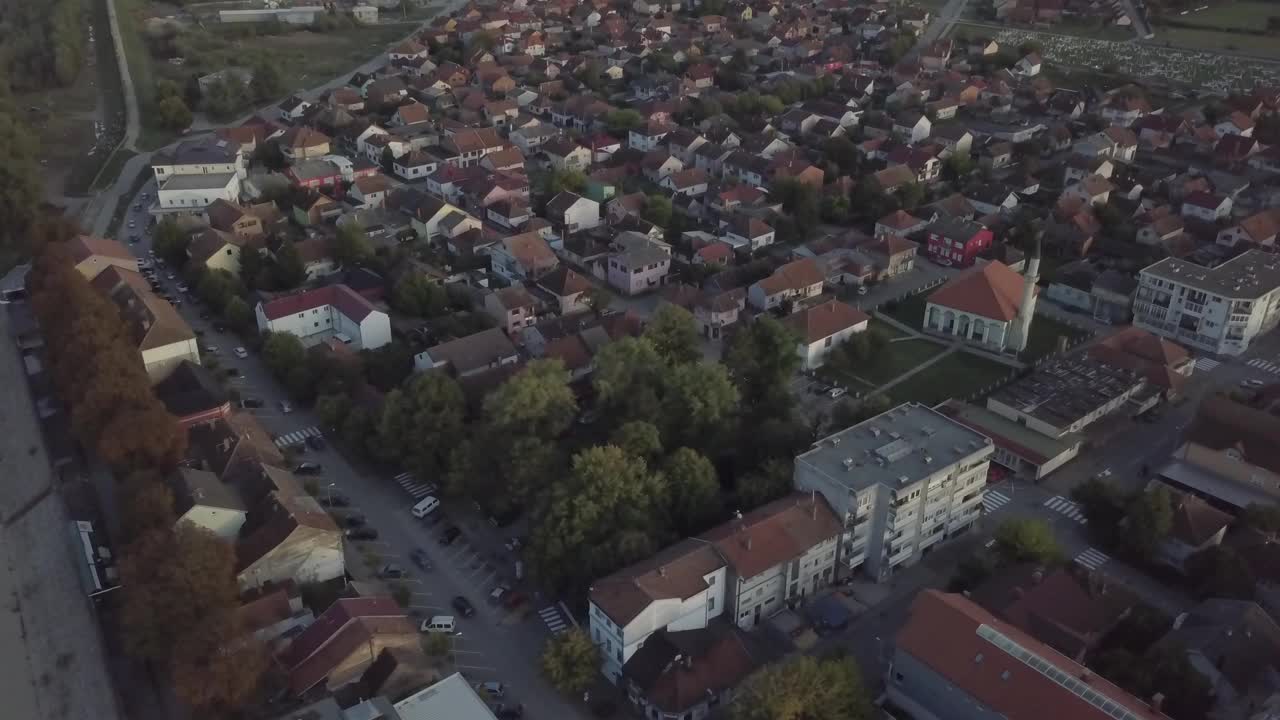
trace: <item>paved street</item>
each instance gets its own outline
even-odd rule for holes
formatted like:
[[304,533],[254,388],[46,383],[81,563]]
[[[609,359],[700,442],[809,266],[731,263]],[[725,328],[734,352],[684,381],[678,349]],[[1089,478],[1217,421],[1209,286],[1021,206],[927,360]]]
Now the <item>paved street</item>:
[[911,53],[913,56],[937,40],[948,35],[954,23],[961,19],[968,0],[948,0],[942,9],[937,12],[930,23],[921,34]]
[[[412,592],[412,610],[418,615],[457,614],[448,606],[454,595],[465,595],[477,609],[475,617],[458,620],[460,635],[454,638],[455,666],[473,681],[498,680],[509,685],[508,697],[536,709],[527,718],[576,718],[581,710],[564,699],[540,678],[538,658],[552,627],[563,630],[567,618],[547,602],[533,602],[527,613],[513,615],[486,602],[491,589],[514,576],[513,556],[502,547],[502,537],[467,508],[445,507],[435,515],[448,515],[448,522],[440,520],[436,530],[457,523],[464,536],[448,547],[439,546],[433,528],[409,515],[414,495],[421,495],[420,484],[398,482],[391,474],[383,475],[349,461],[331,445],[323,451],[308,450],[301,459],[322,464],[325,472],[318,482],[321,493],[331,490],[350,497],[353,505],[345,511],[363,515],[381,535],[377,541],[348,543],[347,569],[358,580],[372,581],[381,563],[394,562],[411,573],[406,584]],[[296,440],[315,433],[320,421],[303,408],[283,415],[279,403],[288,398],[255,355],[239,360],[231,352],[242,343],[233,334],[216,332],[210,323],[199,319],[199,306],[188,298],[178,309],[193,328],[202,330],[201,347],[215,346],[221,367],[236,367],[244,375],[231,383],[244,396],[263,400],[263,408],[250,410],[267,430],[282,440]],[[142,231],[149,219],[143,211],[133,209],[139,200],[133,200],[121,232],[123,242],[133,232],[142,234],[138,244],[129,245],[140,258],[150,252],[150,237]],[[426,574],[415,567],[408,556],[413,548],[424,548],[435,568]],[[166,279],[173,270],[165,268],[156,273],[170,295],[177,295],[176,280]],[[142,192],[155,192],[151,184]],[[129,220],[137,227],[130,231]]]

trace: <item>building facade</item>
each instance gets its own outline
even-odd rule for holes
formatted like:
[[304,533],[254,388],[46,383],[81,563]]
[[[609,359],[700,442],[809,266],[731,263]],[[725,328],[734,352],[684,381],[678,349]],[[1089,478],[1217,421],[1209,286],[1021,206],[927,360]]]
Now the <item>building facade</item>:
[[338,284],[285,296],[257,304],[256,313],[259,330],[263,332],[282,332],[296,335],[306,344],[312,345],[333,337],[358,349],[375,349],[391,342],[390,316],[374,307],[371,302],[346,286]]

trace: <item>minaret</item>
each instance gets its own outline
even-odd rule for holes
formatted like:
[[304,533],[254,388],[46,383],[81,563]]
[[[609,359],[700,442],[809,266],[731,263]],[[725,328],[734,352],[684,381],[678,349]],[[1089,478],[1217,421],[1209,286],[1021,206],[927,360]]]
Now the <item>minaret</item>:
[[1038,279],[1039,267],[1041,252],[1041,232],[1037,230],[1034,237],[1031,253],[1025,262],[1024,282],[1022,300],[1016,316],[1007,348],[1019,352],[1023,351],[1027,344],[1036,301],[1036,286]]

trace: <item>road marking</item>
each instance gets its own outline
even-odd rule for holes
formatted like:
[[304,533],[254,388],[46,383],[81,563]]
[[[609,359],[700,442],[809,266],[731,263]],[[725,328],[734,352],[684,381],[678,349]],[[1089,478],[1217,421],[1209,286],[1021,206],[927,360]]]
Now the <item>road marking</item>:
[[1054,496],[1045,501],[1044,506],[1051,510],[1062,514],[1072,520],[1083,524],[1087,523],[1087,520],[1078,504],[1071,501],[1061,496]]
[[275,443],[278,447],[282,448],[303,443],[307,438],[315,436],[317,437],[322,434],[318,427],[312,426],[301,430],[282,435],[276,438]]
[[983,503],[984,511],[989,513],[997,509],[1010,502],[1011,498],[999,492],[989,490],[984,494]]
[[1195,370],[1202,372],[1210,372],[1220,366],[1222,362],[1206,357],[1201,357],[1196,359],[1195,364]]
[[1074,562],[1091,570],[1095,570],[1109,562],[1110,557],[1104,553],[1091,547],[1088,547],[1074,558]]
[[429,483],[418,481],[412,473],[405,472],[395,476],[394,479],[402,488],[406,490],[415,501],[430,495],[433,489]]
[[568,624],[564,619],[558,608],[554,606],[549,606],[538,611],[539,615],[552,634],[558,635],[568,629]]
[[489,666],[466,665],[464,664],[454,663],[454,667],[472,670],[477,670],[495,672],[497,671],[495,667]]

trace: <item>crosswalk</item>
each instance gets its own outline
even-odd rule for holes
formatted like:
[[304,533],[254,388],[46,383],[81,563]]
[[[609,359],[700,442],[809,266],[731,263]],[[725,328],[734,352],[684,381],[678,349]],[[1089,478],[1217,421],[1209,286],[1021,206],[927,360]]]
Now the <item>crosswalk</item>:
[[1088,547],[1074,558],[1074,562],[1090,570],[1096,570],[1110,561],[1110,557],[1104,553],[1091,547]]
[[569,624],[558,607],[554,606],[548,606],[538,611],[539,615],[550,631],[553,635],[557,635],[569,629]]
[[989,490],[984,494],[983,503],[984,512],[990,513],[1010,502],[1011,498],[999,492]]
[[323,435],[320,429],[314,426],[280,436],[275,439],[275,443],[279,448],[283,448],[303,443],[310,437]]
[[405,489],[414,500],[419,500],[433,493],[436,489],[434,485],[423,481],[419,481],[412,473],[404,472],[395,476],[394,479],[401,487]]
[[1088,522],[1079,505],[1061,496],[1054,496],[1045,501],[1044,506],[1051,510],[1062,514],[1072,520],[1083,524]]
[[1200,357],[1195,360],[1195,370],[1198,372],[1209,372],[1221,365],[1221,362],[1207,357]]
[[1269,373],[1280,375],[1280,361],[1276,362],[1272,362],[1261,358],[1255,358],[1248,361],[1246,364],[1251,367],[1262,370]]

